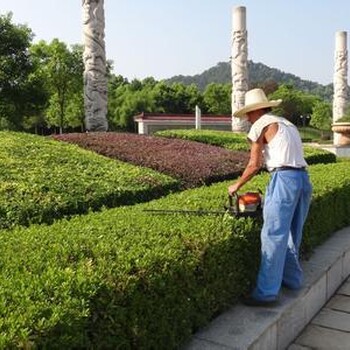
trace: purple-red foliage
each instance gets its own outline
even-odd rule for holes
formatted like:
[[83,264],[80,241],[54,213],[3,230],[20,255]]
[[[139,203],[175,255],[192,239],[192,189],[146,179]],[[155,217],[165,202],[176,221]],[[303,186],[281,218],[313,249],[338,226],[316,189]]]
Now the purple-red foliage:
[[135,165],[147,167],[151,168],[159,172],[164,173],[181,180],[184,187],[189,188],[211,183],[239,176],[247,163],[249,156],[248,152],[230,151],[223,148],[197,142],[178,139],[171,139],[159,137],[124,133],[106,132],[102,133],[98,132],[92,133],[77,133],[54,135],[53,138],[75,144],[87,149],[108,157],[131,163]]

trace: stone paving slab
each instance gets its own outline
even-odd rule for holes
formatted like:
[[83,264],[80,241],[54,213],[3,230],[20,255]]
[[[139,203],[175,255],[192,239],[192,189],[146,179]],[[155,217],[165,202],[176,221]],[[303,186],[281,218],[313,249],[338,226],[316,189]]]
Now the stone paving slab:
[[318,326],[311,324],[303,332],[295,341],[296,345],[308,346],[312,349],[323,350],[348,350],[350,347],[350,333],[340,331],[323,327]]
[[293,345],[289,346],[287,350],[314,350],[314,349],[309,347],[295,344],[291,344]]
[[232,347],[228,347],[224,345],[220,344],[217,344],[206,340],[194,339],[191,343],[191,349],[194,350],[232,350]]
[[326,247],[330,248],[343,250],[347,251],[350,250],[350,237],[348,233],[348,228],[346,228],[338,231],[336,235],[331,235],[327,241],[327,244],[321,245],[320,248],[315,248],[318,249],[322,249],[322,247]]
[[[350,332],[350,313],[328,309],[329,308],[325,308],[320,311],[318,315],[312,320],[312,324],[342,331]],[[350,305],[350,298],[348,298],[348,302]],[[349,347],[350,349],[350,342]]]
[[350,296],[350,283],[349,281],[347,282],[339,289],[337,294],[341,294],[343,295]]
[[[263,341],[270,343],[270,332],[267,331],[272,320],[277,321],[278,317],[278,313],[275,308],[248,308],[242,305],[237,305],[217,318],[206,328],[198,332],[195,336],[196,340],[206,341],[211,344],[219,345],[229,349],[244,349],[254,345],[256,334],[260,334],[261,339],[268,339]],[[186,349],[196,350],[196,346],[195,343],[191,343]],[[260,349],[264,348],[262,344]]]
[[[336,295],[327,303],[326,307],[335,310],[339,310],[341,311],[350,313],[350,299],[348,296],[340,295]],[[350,350],[350,345],[349,348]]]
[[[247,307],[239,304],[217,317],[206,327],[195,334],[181,350],[222,350],[226,349],[235,350],[285,350],[289,345],[290,350],[324,349],[331,350],[336,350],[337,348],[326,346],[327,342],[320,341],[320,349],[309,343],[309,337],[318,333],[320,327],[328,332],[342,332],[314,325],[307,327],[307,333],[300,336],[302,341],[295,342],[291,344],[308,324],[350,274],[350,226],[336,233],[325,244],[316,249],[309,260],[302,262],[305,278],[305,286],[298,292],[283,289],[279,305],[275,307],[258,308],[254,307]],[[338,299],[328,307],[332,309],[345,306],[344,295],[337,295]],[[349,345],[346,349],[350,350],[350,333],[344,333]],[[344,288],[344,294],[348,289],[347,284]],[[350,313],[350,304],[348,308]]]

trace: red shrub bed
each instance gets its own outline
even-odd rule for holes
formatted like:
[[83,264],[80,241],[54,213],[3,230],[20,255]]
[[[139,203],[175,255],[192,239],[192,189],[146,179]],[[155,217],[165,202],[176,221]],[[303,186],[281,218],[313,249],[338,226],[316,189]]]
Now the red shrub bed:
[[160,137],[123,133],[108,132],[106,133],[74,133],[51,136],[57,140],[69,142],[111,158],[117,159],[137,165],[151,168],[181,180],[185,188],[196,187],[204,184],[208,184],[239,176],[247,163],[249,155],[247,152],[231,151],[219,147],[192,141],[177,139],[169,139]]

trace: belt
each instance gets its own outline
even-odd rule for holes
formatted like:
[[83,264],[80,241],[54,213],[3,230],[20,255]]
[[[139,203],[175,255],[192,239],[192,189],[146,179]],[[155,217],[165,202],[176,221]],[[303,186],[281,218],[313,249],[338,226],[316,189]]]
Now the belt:
[[281,167],[274,168],[269,172],[282,171],[288,170],[297,171],[306,171],[306,168],[304,167],[293,167],[287,166],[283,166]]

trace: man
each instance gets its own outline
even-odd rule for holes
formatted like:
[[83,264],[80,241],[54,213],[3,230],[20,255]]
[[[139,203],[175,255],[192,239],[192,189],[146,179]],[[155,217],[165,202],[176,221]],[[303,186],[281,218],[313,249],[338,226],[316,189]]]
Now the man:
[[303,149],[301,139],[297,129],[293,124],[284,118],[278,117],[271,114],[271,108],[280,105],[281,100],[269,101],[262,89],[254,89],[247,92],[245,96],[245,106],[234,113],[236,117],[246,117],[252,125],[247,137],[251,144],[250,159],[241,177],[232,185],[228,187],[229,195],[233,195],[258,172],[262,165],[264,157],[267,170],[272,174],[265,195],[263,214],[264,221],[261,233],[261,261],[255,288],[249,296],[243,299],[243,303],[252,306],[263,306],[275,304],[282,284],[291,289],[299,289],[302,285],[303,275],[299,260],[299,250],[302,238],[302,232],[309,208],[311,198],[312,188],[306,168],[307,164],[303,156]]

